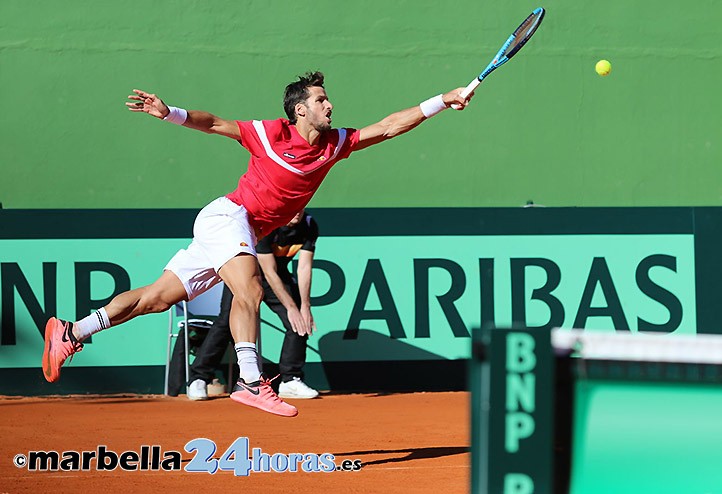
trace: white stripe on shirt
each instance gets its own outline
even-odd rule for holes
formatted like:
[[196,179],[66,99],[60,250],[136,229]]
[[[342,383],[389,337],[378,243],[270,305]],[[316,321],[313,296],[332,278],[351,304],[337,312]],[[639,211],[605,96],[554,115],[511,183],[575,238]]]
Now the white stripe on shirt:
[[[262,121],[254,120],[253,125],[268,157],[284,168],[299,175],[306,175],[327,164],[328,163],[323,163],[312,170],[305,172],[291,165],[281,158],[272,148],[264,127]],[[345,141],[346,135],[346,128],[338,129],[339,135],[339,139],[334,152],[328,161],[329,163],[336,158]]]

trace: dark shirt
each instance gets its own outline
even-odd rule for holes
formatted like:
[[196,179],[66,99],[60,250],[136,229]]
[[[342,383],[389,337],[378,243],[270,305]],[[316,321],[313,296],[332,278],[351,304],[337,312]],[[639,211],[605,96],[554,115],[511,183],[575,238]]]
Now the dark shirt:
[[278,276],[286,283],[292,282],[292,276],[288,268],[292,259],[299,250],[304,250],[314,252],[317,238],[319,237],[318,226],[316,222],[311,215],[305,213],[300,221],[293,227],[285,226],[276,229],[259,241],[256,247],[257,254],[273,254],[276,260]]

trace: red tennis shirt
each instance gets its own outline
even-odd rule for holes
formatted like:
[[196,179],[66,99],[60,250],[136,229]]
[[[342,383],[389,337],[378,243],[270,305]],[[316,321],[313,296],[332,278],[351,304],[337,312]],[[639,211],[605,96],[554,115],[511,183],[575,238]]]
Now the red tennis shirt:
[[244,206],[248,212],[250,225],[260,232],[259,239],[273,230],[286,224],[302,209],[306,206],[333,165],[350,155],[359,142],[359,130],[349,128],[333,129],[323,134],[317,145],[310,145],[285,118],[267,121],[237,121],[241,136],[240,142],[251,154],[247,172],[240,177],[237,189],[225,196],[235,203]]

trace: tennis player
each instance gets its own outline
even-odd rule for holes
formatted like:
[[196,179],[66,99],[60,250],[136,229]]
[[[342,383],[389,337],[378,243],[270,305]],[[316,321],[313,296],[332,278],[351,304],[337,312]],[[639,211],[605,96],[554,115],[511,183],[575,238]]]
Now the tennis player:
[[190,300],[223,280],[234,294],[229,323],[237,354],[240,376],[230,396],[233,400],[278,415],[291,417],[297,415],[297,409],[281,400],[271,388],[270,381],[259,372],[256,347],[259,307],[264,295],[255,248],[257,241],[275,229],[288,223],[310,200],[331,168],[354,152],[405,133],[453,104],[465,109],[472,95],[461,97],[462,87],[434,97],[416,106],[391,114],[382,120],[359,130],[351,128],[331,128],[333,107],[324,88],[324,75],[319,72],[309,72],[285,88],[284,109],[288,119],[243,121],[226,120],[207,112],[168,106],[154,94],[135,89],[126,104],[130,111],[149,115],[168,122],[207,133],[225,136],[240,142],[251,153],[248,169],[241,177],[234,191],[211,202],[200,211],[194,223],[192,242],[170,260],[159,279],[150,285],[120,294],[100,310],[75,323],[51,317],[46,324],[42,368],[49,383],[59,380],[61,367],[68,357],[82,350],[84,340],[93,334],[145,314],[163,312],[182,300]]

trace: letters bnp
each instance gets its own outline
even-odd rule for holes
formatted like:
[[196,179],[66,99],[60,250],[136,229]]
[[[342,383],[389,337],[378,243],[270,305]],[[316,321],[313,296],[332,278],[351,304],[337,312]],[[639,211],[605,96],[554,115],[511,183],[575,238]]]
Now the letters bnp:
[[[514,454],[519,452],[522,442],[533,435],[536,427],[534,415],[536,408],[536,378],[535,371],[537,364],[537,359],[535,351],[535,340],[533,336],[527,333],[519,332],[511,332],[507,334],[506,347],[505,425],[504,442],[505,453]],[[523,473],[507,473],[504,478],[504,494],[531,494],[534,490],[534,483],[531,477]]]

